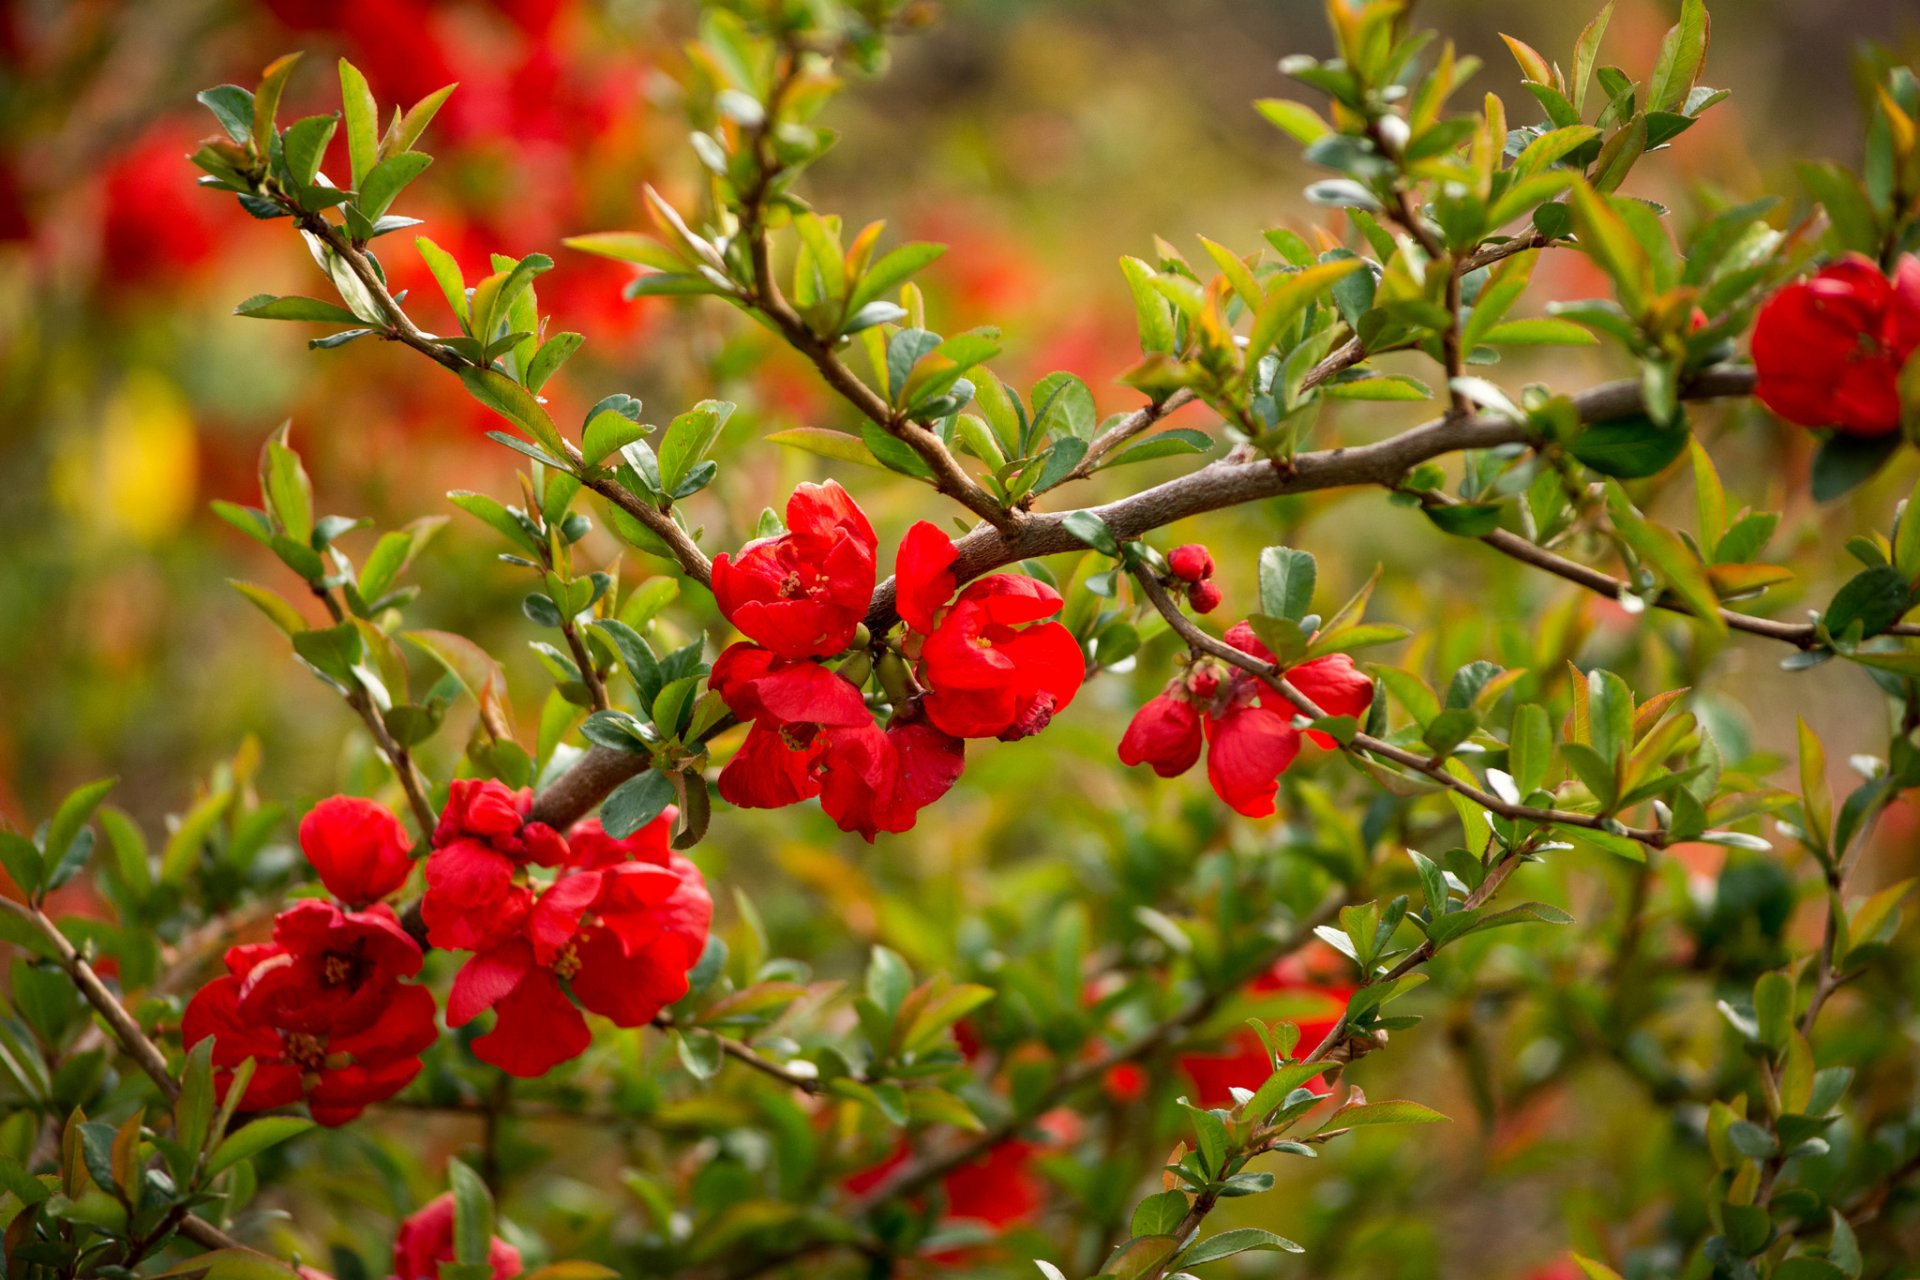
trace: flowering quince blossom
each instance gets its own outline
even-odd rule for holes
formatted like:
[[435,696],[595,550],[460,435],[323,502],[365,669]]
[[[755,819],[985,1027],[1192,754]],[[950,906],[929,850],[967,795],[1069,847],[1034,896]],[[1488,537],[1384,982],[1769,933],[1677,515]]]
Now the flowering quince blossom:
[[833,657],[849,648],[870,604],[875,584],[876,536],[864,513],[836,482],[799,485],[786,506],[787,532],[749,542],[735,558],[723,553],[712,564],[712,587],[720,610],[743,634],[781,658]]
[[922,705],[935,728],[954,737],[1017,740],[1041,731],[1076,695],[1085,675],[1085,658],[1069,629],[1048,620],[1060,611],[1063,602],[1057,591],[1035,579],[1013,574],[993,574],[966,585],[950,605],[957,548],[934,526],[923,521],[912,528],[902,543],[896,566],[897,600],[902,619],[925,638],[919,647],[923,674],[929,691]]
[[528,865],[557,866],[567,857],[567,841],[549,825],[526,821],[532,800],[531,789],[515,791],[494,780],[463,779],[452,782],[449,799],[432,836],[433,851],[426,863],[427,892],[421,906],[431,945],[442,949],[479,950],[518,930],[531,904],[528,893],[514,884],[516,872]]
[[[1210,663],[1197,665],[1137,711],[1118,748],[1121,761],[1129,766],[1147,763],[1163,778],[1183,773],[1199,760],[1203,737],[1208,749],[1208,780],[1222,800],[1242,815],[1260,817],[1274,814],[1279,777],[1299,754],[1302,732],[1292,725],[1296,710],[1282,695],[1249,673],[1231,667],[1224,680]],[[1283,678],[1329,715],[1363,716],[1372,702],[1372,683],[1345,654],[1335,654],[1288,669]],[[1268,663],[1276,659],[1244,621],[1227,631],[1226,643]],[[1321,747],[1334,747],[1332,737],[1310,729],[1304,735]]]
[[[454,1236],[456,1217],[455,1202],[451,1193],[442,1193],[401,1223],[394,1245],[394,1273],[390,1280],[439,1280],[441,1264],[456,1261],[456,1252]],[[487,1260],[492,1269],[492,1280],[512,1280],[523,1273],[520,1251],[495,1235],[490,1241]]]
[[449,1025],[462,1026],[488,1007],[496,1011],[495,1027],[472,1042],[476,1056],[517,1077],[537,1077],[585,1051],[592,1037],[579,1005],[624,1027],[641,1027],[689,991],[688,974],[706,947],[712,914],[712,902],[698,868],[668,848],[667,832],[678,813],[670,808],[626,841],[610,838],[596,820],[576,827],[558,877],[542,890],[515,886],[510,893],[527,904],[514,931],[497,935],[461,968],[447,1001]]
[[1920,346],[1920,257],[1904,256],[1890,279],[1867,257],[1851,253],[1808,280],[1781,288],[1759,311],[1752,337],[1757,397],[1783,419],[1806,427],[1832,426],[1849,435],[1880,436],[1895,431],[1901,422],[1900,369]]
[[365,1106],[400,1092],[421,1070],[420,1054],[437,1038],[434,999],[425,988],[402,981],[419,973],[423,958],[419,947],[384,904],[354,912],[316,899],[295,904],[276,919],[272,943],[236,945],[225,956],[228,974],[200,989],[183,1016],[182,1040],[187,1049],[212,1036],[216,1081],[223,1091],[242,1062],[253,1057],[257,1066],[241,1104],[246,1111],[288,1106],[305,1098],[317,1123],[336,1126],[356,1117]]
[[396,892],[406,880],[412,868],[411,842],[397,817],[382,805],[359,797],[334,796],[320,802],[305,816],[298,831],[301,848],[330,894],[351,906],[364,906]]

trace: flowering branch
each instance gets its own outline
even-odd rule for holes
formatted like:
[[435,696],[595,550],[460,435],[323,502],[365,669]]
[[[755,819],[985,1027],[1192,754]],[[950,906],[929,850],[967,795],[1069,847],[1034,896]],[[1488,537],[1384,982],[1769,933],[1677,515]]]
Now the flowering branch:
[[[1351,753],[1372,755],[1404,767],[1504,818],[1610,832],[1656,848],[1665,846],[1668,838],[1663,830],[1628,828],[1609,817],[1509,802],[1447,773],[1442,758],[1423,756],[1362,732],[1355,732],[1342,746]],[[1137,567],[1132,574],[1147,599],[1189,647],[1226,662],[1258,678],[1292,703],[1305,717],[1324,719],[1327,713],[1286,680],[1284,670],[1213,637],[1194,625],[1151,572]]]

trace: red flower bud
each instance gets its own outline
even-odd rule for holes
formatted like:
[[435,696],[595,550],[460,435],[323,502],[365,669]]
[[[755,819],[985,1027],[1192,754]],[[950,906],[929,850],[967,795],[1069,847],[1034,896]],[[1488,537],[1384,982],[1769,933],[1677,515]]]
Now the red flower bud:
[[1193,584],[1188,590],[1188,603],[1195,612],[1201,614],[1211,613],[1222,601],[1222,593],[1218,586],[1210,581],[1201,581]]
[[1175,548],[1168,556],[1168,563],[1173,576],[1189,583],[1198,583],[1212,577],[1215,569],[1214,561],[1206,547],[1199,544],[1187,544]]
[[304,818],[298,831],[301,848],[330,893],[351,906],[363,906],[395,892],[406,880],[412,866],[411,843],[398,819],[385,807],[362,797],[334,796],[320,802]]

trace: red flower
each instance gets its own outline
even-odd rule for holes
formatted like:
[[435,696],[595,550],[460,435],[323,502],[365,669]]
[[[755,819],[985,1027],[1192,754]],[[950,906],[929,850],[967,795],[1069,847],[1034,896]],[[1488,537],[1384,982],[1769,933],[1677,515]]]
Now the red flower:
[[385,897],[399,889],[412,869],[411,842],[399,820],[388,809],[368,799],[335,795],[319,803],[304,817],[299,830],[300,846],[329,892],[349,905],[360,906]]
[[[1258,1089],[1272,1072],[1271,1058],[1257,1034],[1248,1028],[1237,1033],[1228,1052],[1217,1054],[1182,1054],[1177,1064],[1193,1083],[1195,1096],[1190,1100],[1203,1107],[1233,1106],[1231,1088]],[[1289,956],[1248,985],[1253,992],[1297,992],[1314,999],[1309,1014],[1286,1017],[1299,1028],[1300,1038],[1293,1051],[1295,1058],[1314,1051],[1338,1023],[1354,990],[1350,985],[1317,979],[1299,956]],[[1330,1088],[1319,1076],[1304,1086],[1323,1097]]]
[[227,960],[230,969],[245,977],[238,998],[245,1015],[287,1031],[323,1034],[360,1031],[378,1019],[400,980],[418,975],[424,958],[418,944],[407,934],[390,908],[380,903],[366,912],[350,912],[320,900],[303,900],[276,916],[272,943],[230,948]]
[[1207,548],[1198,544],[1187,544],[1175,548],[1168,556],[1168,565],[1173,576],[1187,583],[1198,583],[1211,578],[1215,569],[1215,564]]
[[1059,623],[1041,621],[1059,612],[1062,602],[1057,592],[1035,579],[999,573],[970,583],[939,620],[920,651],[930,692],[922,704],[934,726],[955,737],[995,737],[1012,741],[1038,732],[1073,699],[1085,675],[1085,659],[1071,633]]
[[200,989],[183,1016],[182,1039],[187,1049],[212,1036],[216,1086],[225,1091],[239,1065],[251,1057],[257,1065],[240,1105],[250,1111],[291,1105],[304,1097],[316,1122],[338,1126],[357,1116],[366,1106],[399,1093],[421,1070],[420,1055],[437,1037],[434,999],[425,988],[398,980],[418,972],[422,954],[385,906],[363,913],[343,912],[331,904],[308,900],[277,919],[274,943],[232,947],[225,958],[230,973]]
[[[455,1261],[454,1237],[456,1212],[452,1193],[444,1193],[403,1221],[395,1239],[393,1280],[438,1280],[441,1264]],[[513,1247],[495,1235],[490,1242],[487,1261],[492,1268],[493,1280],[513,1280],[522,1273],[521,1254]]]
[[1176,680],[1142,707],[1134,716],[1119,745],[1119,757],[1124,765],[1133,766],[1148,762],[1160,777],[1175,777],[1185,772],[1197,762],[1202,748],[1203,736],[1199,713],[1187,696],[1184,682]]
[[1820,271],[1813,279],[1783,287],[1759,311],[1752,339],[1757,397],[1782,418],[1805,427],[1832,426],[1845,433],[1879,437],[1900,427],[1899,377],[1902,366],[1920,345],[1920,257],[1903,256],[1891,281],[1867,257],[1852,254]]
[[426,863],[427,890],[421,906],[431,945],[447,949],[480,950],[517,930],[528,909],[527,892],[514,886],[515,872],[530,862],[551,866],[565,861],[568,850],[563,836],[545,824],[525,821],[531,802],[531,790],[515,792],[495,780],[457,780],[452,783],[449,800],[432,837],[435,848]]
[[719,776],[718,790],[725,801],[742,808],[779,808],[820,794],[817,772],[827,747],[826,729],[872,728],[873,720],[857,687],[814,661],[781,659],[765,649],[743,643],[730,646],[716,662],[709,681],[735,715],[753,722],[745,743]]
[[828,732],[820,794],[822,809],[845,831],[857,831],[871,844],[878,832],[903,832],[913,827],[919,810],[943,797],[958,779],[964,766],[964,743],[921,720],[903,721],[897,717],[885,731],[872,724]]
[[[581,833],[593,867],[571,868],[533,900],[519,931],[471,958],[456,977],[448,1002],[448,1024],[460,1027],[489,1007],[496,1011],[495,1028],[473,1041],[475,1055],[515,1076],[535,1078],[585,1051],[592,1038],[580,1009],[568,998],[624,1027],[642,1026],[688,991],[687,974],[703,953],[711,921],[711,901],[697,867],[671,852],[656,862],[652,837],[614,842],[595,826]],[[673,818],[665,813],[654,822],[664,828]]]
[[[1297,708],[1264,682],[1234,667],[1224,682],[1209,664],[1193,668],[1183,680],[1176,680],[1137,712],[1119,747],[1120,760],[1129,766],[1148,762],[1164,778],[1185,772],[1198,759],[1201,729],[1207,741],[1209,782],[1223,801],[1247,817],[1272,815],[1280,776],[1299,754],[1302,733],[1293,726]],[[1345,654],[1337,654],[1304,663],[1283,673],[1285,680],[1328,715],[1364,716],[1372,702],[1372,683]],[[1272,663],[1273,656],[1244,621],[1226,632],[1226,641],[1251,655]],[[1321,747],[1334,747],[1333,738],[1310,729],[1305,735]]]
[[863,512],[835,481],[820,485],[802,484],[787,505],[788,532],[748,543],[735,558],[719,555],[713,564],[712,587],[721,612],[746,635],[784,659],[830,656],[847,650],[869,606],[875,583],[876,536]]

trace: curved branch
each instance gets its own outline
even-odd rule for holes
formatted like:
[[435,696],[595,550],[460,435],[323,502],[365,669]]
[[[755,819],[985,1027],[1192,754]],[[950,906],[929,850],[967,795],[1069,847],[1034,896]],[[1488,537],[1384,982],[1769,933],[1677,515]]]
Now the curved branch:
[[[1484,414],[1463,418],[1440,418],[1374,444],[1297,454],[1289,467],[1267,461],[1219,460],[1190,474],[1091,510],[1123,541],[1195,515],[1276,496],[1357,485],[1392,485],[1418,464],[1456,451],[1527,442],[1526,427],[1503,415]],[[962,583],[1025,558],[1086,549],[1065,524],[1069,512],[1031,514],[1008,532],[981,526],[957,541],[956,579]],[[614,788],[646,766],[642,758],[595,745],[537,797],[533,813],[537,819],[561,829],[584,816]],[[1640,381],[1622,380],[1597,386],[1572,398],[1582,421],[1600,421],[1628,415],[1644,407]],[[1752,369],[1725,365],[1699,373],[1684,389],[1685,398],[1695,400],[1743,396],[1752,392]],[[879,585],[865,621],[876,636],[897,622],[892,578]]]

